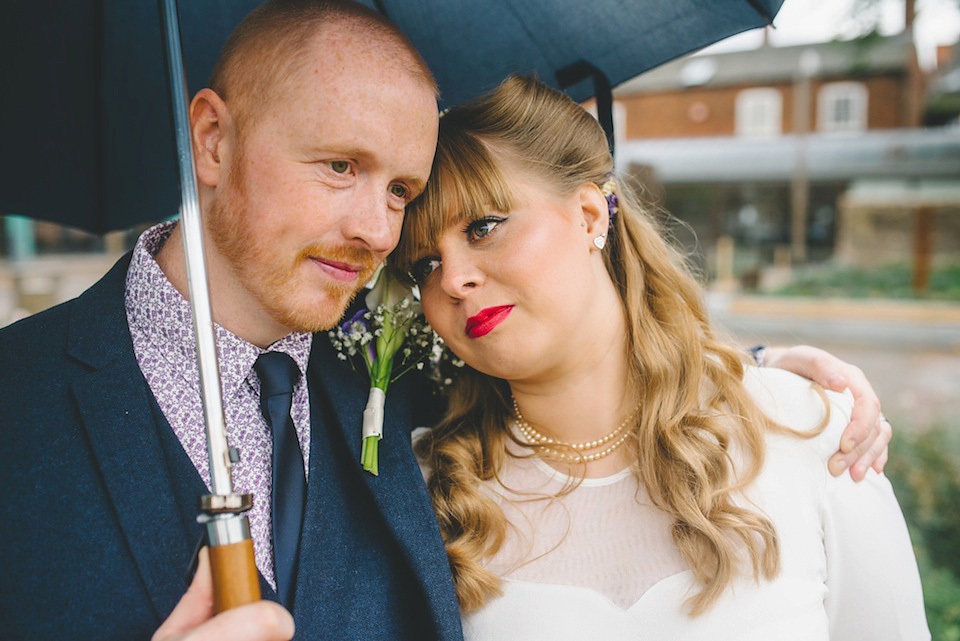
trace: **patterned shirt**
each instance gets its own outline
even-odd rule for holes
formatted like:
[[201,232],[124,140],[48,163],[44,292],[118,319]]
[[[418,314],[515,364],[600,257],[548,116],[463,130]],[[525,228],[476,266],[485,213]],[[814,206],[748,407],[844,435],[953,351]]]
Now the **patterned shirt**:
[[[190,304],[167,279],[154,258],[177,223],[169,222],[154,226],[143,233],[135,246],[125,284],[125,309],[138,364],[161,410],[209,490],[211,485]],[[253,507],[248,513],[257,567],[268,582],[275,588],[271,517],[271,486],[272,435],[260,409],[259,396],[260,384],[253,367],[258,356],[266,351],[278,351],[290,355],[305,374],[313,336],[308,333],[292,333],[264,350],[242,339],[219,325],[215,324],[228,444],[240,450],[240,461],[233,466],[234,492],[254,494]],[[308,393],[303,375],[295,387],[291,412],[307,471],[310,436]]]

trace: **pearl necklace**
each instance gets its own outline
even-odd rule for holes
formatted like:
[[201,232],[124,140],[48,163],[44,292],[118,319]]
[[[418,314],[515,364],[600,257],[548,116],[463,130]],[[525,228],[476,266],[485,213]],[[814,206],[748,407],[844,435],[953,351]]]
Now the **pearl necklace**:
[[[521,412],[515,398],[512,398],[513,408],[516,416],[515,423],[522,436],[529,442],[535,445],[547,446],[542,449],[552,458],[564,461],[577,462],[591,462],[605,457],[611,454],[621,446],[630,435],[630,431],[625,429],[636,415],[637,409],[630,413],[613,431],[598,439],[581,443],[572,443],[553,439],[542,434],[526,421]],[[595,449],[610,442],[615,441],[603,450],[589,454],[583,454],[584,450]],[[559,451],[554,445],[571,448],[577,451],[573,454]]]

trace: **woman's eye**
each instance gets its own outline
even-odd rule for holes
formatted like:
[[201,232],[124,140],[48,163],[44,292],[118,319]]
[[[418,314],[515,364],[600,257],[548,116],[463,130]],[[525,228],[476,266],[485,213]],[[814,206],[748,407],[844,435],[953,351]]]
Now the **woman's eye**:
[[348,162],[340,160],[334,160],[336,161],[331,161],[330,166],[332,170],[336,173],[341,174],[345,173],[349,170],[350,166]]
[[390,190],[391,194],[400,199],[406,200],[408,193],[407,188],[402,185],[391,185]]
[[440,266],[440,259],[435,257],[425,257],[416,262],[411,269],[411,274],[418,285],[425,283],[426,279]]
[[505,220],[504,218],[494,217],[488,217],[474,221],[467,225],[466,232],[469,241],[474,241],[479,240],[485,237],[493,231],[495,227]]

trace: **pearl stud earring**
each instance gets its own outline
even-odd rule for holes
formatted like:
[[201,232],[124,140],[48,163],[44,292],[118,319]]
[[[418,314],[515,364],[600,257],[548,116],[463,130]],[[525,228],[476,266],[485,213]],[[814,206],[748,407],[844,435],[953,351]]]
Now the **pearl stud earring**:
[[606,234],[602,234],[597,236],[593,240],[594,245],[596,246],[598,250],[602,250],[604,248],[606,240]]

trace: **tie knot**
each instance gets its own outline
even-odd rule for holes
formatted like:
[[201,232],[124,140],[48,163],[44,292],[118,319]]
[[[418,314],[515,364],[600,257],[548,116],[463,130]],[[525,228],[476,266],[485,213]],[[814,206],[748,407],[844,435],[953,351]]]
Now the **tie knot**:
[[282,394],[292,394],[293,389],[300,376],[300,370],[293,358],[283,352],[267,352],[260,355],[253,366],[261,383],[261,398],[267,398]]

